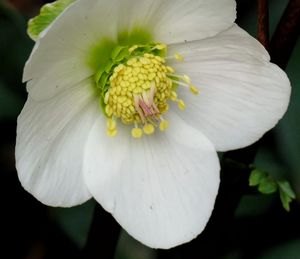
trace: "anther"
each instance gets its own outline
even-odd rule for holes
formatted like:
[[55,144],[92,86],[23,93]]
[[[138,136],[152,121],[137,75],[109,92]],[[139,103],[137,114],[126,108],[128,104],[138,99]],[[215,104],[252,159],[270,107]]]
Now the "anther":
[[178,100],[178,106],[180,110],[185,110],[186,107],[184,101],[182,100]]
[[107,104],[109,99],[109,91],[107,91],[104,98],[104,103]]
[[137,127],[136,127],[131,130],[131,134],[133,138],[137,138],[137,139],[142,137],[143,133],[142,129]]
[[158,44],[152,49],[155,49],[162,50],[167,48],[166,44]]
[[115,129],[111,130],[109,128],[107,131],[107,135],[110,137],[115,137],[117,134],[117,130]]
[[175,59],[179,61],[183,61],[184,60],[183,56],[178,53],[175,53],[174,56]]
[[108,130],[112,130],[116,129],[116,121],[111,118],[110,117],[107,121],[107,126]]
[[144,133],[148,135],[150,135],[154,133],[155,129],[153,125],[151,124],[145,124],[143,128]]
[[162,132],[163,131],[167,130],[167,129],[169,126],[169,122],[165,120],[162,120],[160,123],[159,128]]
[[179,85],[186,87],[189,87],[189,84],[176,80],[172,79],[172,82]]
[[189,88],[191,92],[195,95],[198,95],[199,93],[199,89],[196,87],[192,85],[190,85],[190,88]]
[[191,82],[190,77],[187,75],[183,75],[182,78],[185,83],[190,84]]
[[171,94],[170,99],[173,101],[177,101],[177,97],[178,97],[176,92],[174,91],[172,91]]
[[127,50],[131,53],[139,47],[138,45],[135,45],[133,46]]

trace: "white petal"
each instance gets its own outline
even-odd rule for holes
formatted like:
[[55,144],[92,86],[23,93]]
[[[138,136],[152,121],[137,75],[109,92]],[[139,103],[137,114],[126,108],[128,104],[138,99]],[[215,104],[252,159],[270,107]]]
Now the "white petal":
[[231,29],[213,38],[180,46],[172,46],[171,51],[181,51],[185,57],[185,62],[173,64],[178,73],[188,74],[192,79],[193,84],[199,87],[201,92],[199,96],[192,96],[186,88],[179,91],[179,97],[186,101],[187,108],[185,112],[180,112],[181,117],[190,124],[203,132],[213,143],[218,151],[223,151],[245,147],[258,140],[267,131],[276,125],[287,109],[290,96],[290,83],[285,73],[275,65],[268,61],[269,56],[260,44],[246,33],[236,26]]
[[25,189],[35,196],[39,200],[47,205],[68,207],[82,203],[89,199],[91,196],[85,185],[83,178],[82,167],[84,145],[90,130],[97,116],[101,116],[99,108],[90,88],[90,82],[86,81],[74,87],[73,86],[72,90],[66,91],[47,101],[41,102],[37,102],[29,97],[18,119],[16,151],[16,165],[20,181]]
[[85,8],[79,9],[83,3],[81,1],[77,1],[64,11],[42,34],[40,38],[36,43],[34,48],[24,68],[23,81],[32,81],[28,83],[27,89],[31,96],[36,100],[45,100],[62,91],[73,86],[91,76],[93,72],[87,65],[87,58],[88,48],[95,39],[91,33],[84,33],[89,29],[85,17],[92,1],[85,3]]
[[88,66],[88,54],[92,46],[100,42],[104,38],[116,40],[120,31],[129,31],[138,26],[146,29],[153,33],[156,40],[168,43],[188,41],[212,36],[229,27],[235,19],[235,0],[225,0],[198,1],[190,0],[167,0],[163,1],[153,0],[142,1],[134,0],[112,0],[108,1],[102,0],[78,0],[64,11],[41,35],[25,67],[23,81],[33,80],[28,85],[29,94],[36,100],[44,100],[69,87],[85,79],[94,73]]
[[109,139],[105,134],[104,122],[99,120],[92,130],[87,143],[84,163],[86,182],[90,191],[97,201],[108,211],[112,213],[115,218],[128,233],[141,242],[153,248],[169,248],[189,241],[194,238],[204,229],[213,209],[219,183],[219,163],[217,155],[211,143],[200,133],[183,122],[177,115],[169,113],[170,127],[165,133],[158,132],[152,136],[146,136],[138,140],[132,138],[130,132],[121,128],[117,137]]
[[236,2],[232,0],[173,0],[160,1],[152,1],[160,4],[156,9],[152,8],[151,19],[149,22],[149,26],[154,25],[154,29],[153,31],[157,40],[167,44],[191,41],[211,37],[228,28],[232,25],[236,18]]

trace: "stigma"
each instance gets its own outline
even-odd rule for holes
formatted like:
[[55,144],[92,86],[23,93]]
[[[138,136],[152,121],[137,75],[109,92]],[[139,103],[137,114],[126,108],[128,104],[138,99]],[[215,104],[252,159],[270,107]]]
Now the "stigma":
[[[163,131],[168,130],[169,122],[162,117],[169,109],[169,101],[176,102],[180,110],[184,110],[186,106],[183,100],[178,98],[177,90],[179,86],[187,88],[196,95],[200,92],[195,86],[191,84],[190,79],[187,75],[182,75],[176,74],[174,69],[167,65],[168,58],[157,55],[153,52],[135,55],[133,53],[140,47],[136,45],[128,49],[132,52],[132,57],[114,67],[108,81],[108,90],[103,94],[104,110],[107,120],[107,135],[113,137],[117,135],[117,124],[121,123],[132,126],[131,133],[132,137],[138,139],[145,135],[150,135],[154,134],[156,130]],[[185,59],[178,53],[174,55],[174,59],[181,62]],[[167,46],[163,44],[156,44],[153,49],[161,50]]]

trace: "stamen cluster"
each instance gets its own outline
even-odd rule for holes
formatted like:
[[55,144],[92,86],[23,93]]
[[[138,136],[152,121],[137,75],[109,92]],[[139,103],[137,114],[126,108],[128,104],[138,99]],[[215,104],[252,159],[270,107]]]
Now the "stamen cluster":
[[[153,134],[156,127],[163,131],[167,129],[169,124],[162,116],[169,108],[168,99],[177,102],[180,109],[185,109],[184,101],[177,98],[176,87],[180,85],[183,86],[189,86],[189,78],[185,75],[176,75],[174,69],[166,64],[166,59],[152,53],[145,53],[139,56],[134,56],[125,62],[118,65],[114,68],[108,81],[109,85],[108,89],[104,96],[104,104],[105,112],[108,118],[107,123],[107,135],[114,136],[117,134],[116,119],[120,119],[125,124],[133,124],[134,126],[131,132],[134,138],[140,138],[144,133],[148,135]],[[194,86],[190,86],[190,90],[195,88]],[[177,61],[179,57],[174,57]]]

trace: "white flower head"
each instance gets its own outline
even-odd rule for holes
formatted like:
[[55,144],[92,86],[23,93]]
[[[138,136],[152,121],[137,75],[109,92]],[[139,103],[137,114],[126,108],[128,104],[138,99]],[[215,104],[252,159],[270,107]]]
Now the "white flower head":
[[93,197],[114,217],[127,232],[142,243],[155,248],[169,248],[189,241],[197,236],[204,228],[212,212],[219,185],[219,164],[217,152],[241,148],[253,143],[276,124],[286,111],[290,95],[290,84],[284,72],[269,61],[269,55],[261,45],[235,24],[235,0],[77,0],[66,8],[39,36],[24,70],[24,81],[27,81],[28,99],[18,120],[16,154],[16,163],[20,180],[24,188],[46,205],[70,207],[82,203]]

